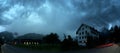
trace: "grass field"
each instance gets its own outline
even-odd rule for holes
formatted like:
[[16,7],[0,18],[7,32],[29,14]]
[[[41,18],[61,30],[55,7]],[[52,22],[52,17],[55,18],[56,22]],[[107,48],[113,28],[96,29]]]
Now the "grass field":
[[58,44],[45,44],[33,45],[34,44],[28,45],[21,44],[17,45],[14,46],[21,48],[26,48],[31,50],[35,50],[46,51],[57,52],[61,51],[61,46]]

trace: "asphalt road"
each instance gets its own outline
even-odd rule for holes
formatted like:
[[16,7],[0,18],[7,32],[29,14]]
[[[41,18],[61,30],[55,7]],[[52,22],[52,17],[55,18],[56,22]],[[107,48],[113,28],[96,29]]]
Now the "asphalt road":
[[[59,53],[120,53],[120,47],[116,44],[113,45],[113,46],[102,48],[98,48],[86,50],[75,51],[71,51],[61,52]],[[17,48],[10,45],[5,44],[1,46],[1,49],[2,53],[51,53],[53,52],[41,51],[32,51],[25,49]]]

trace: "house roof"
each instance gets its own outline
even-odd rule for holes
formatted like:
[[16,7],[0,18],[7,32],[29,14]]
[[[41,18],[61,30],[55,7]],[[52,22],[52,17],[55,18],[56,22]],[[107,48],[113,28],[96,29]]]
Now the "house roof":
[[85,24],[81,24],[76,33],[77,35],[82,26],[86,26],[90,28],[92,30],[98,32],[97,30],[90,26]]

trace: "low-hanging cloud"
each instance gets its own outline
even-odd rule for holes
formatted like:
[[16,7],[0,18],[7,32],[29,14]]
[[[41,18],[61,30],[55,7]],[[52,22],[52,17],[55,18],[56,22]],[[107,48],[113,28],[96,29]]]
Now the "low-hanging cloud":
[[108,27],[115,24],[120,25],[119,22],[120,24],[120,7],[119,0],[66,0],[68,1],[64,0],[0,0],[0,18],[0,22],[1,26],[5,28],[4,30],[15,32],[17,32],[21,34],[32,32],[38,33],[42,33],[44,34],[52,32],[61,33],[65,33],[74,35],[76,30],[79,26],[81,23],[85,23],[89,25],[94,26],[97,30],[101,29],[101,27]]

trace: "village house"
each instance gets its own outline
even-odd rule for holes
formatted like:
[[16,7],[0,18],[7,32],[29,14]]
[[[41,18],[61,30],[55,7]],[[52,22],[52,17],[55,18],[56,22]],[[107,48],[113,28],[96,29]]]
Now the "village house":
[[94,42],[99,39],[99,32],[90,26],[89,26],[85,24],[81,24],[81,25],[78,29],[76,33],[77,37],[76,35],[78,43],[80,46],[85,46],[95,44],[91,42]]
[[14,45],[18,44],[31,45],[32,44],[33,45],[37,45],[41,43],[41,40],[37,39],[15,39],[13,42]]

